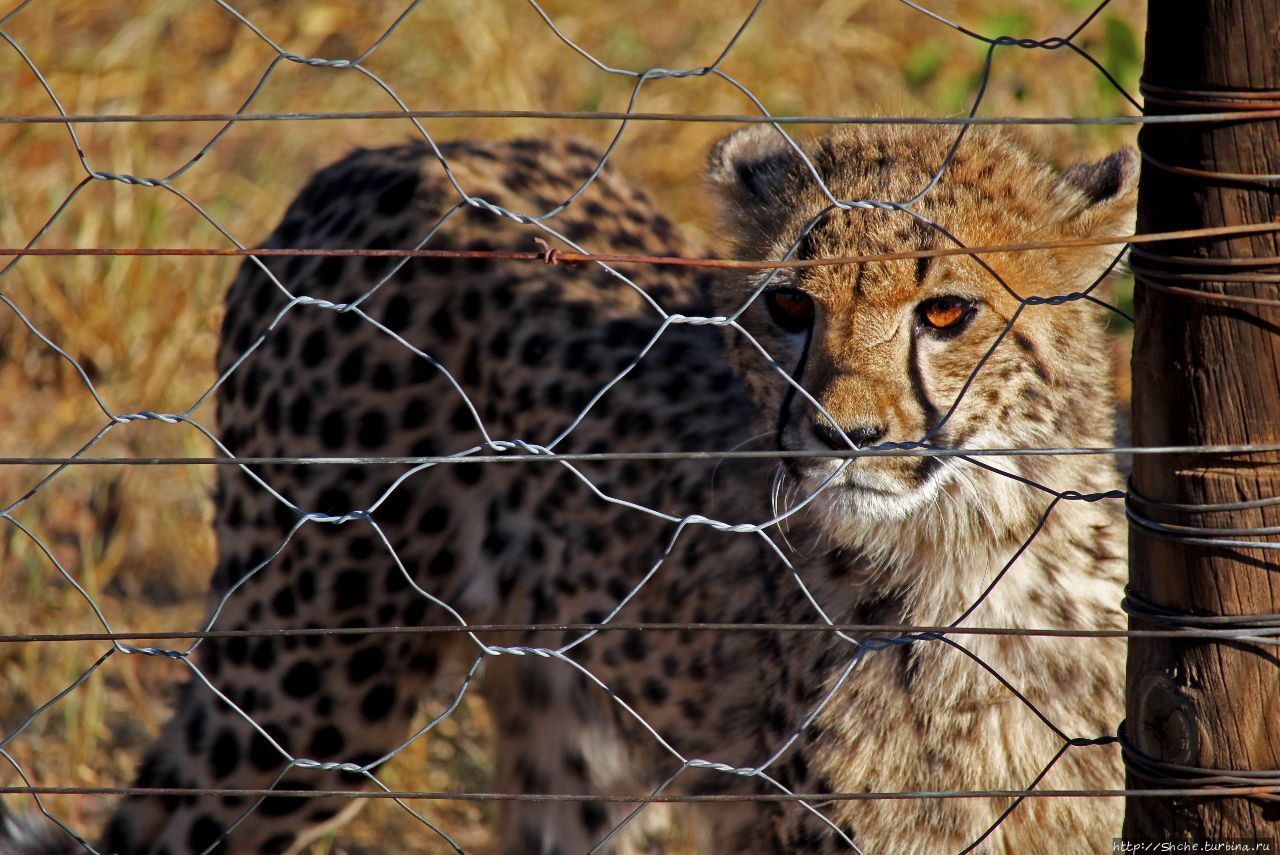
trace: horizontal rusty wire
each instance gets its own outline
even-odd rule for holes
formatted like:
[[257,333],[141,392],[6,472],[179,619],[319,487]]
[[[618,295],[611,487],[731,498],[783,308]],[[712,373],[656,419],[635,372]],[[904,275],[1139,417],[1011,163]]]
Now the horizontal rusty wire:
[[669,795],[615,795],[591,794],[402,791],[194,788],[80,787],[0,786],[0,795],[72,795],[210,797],[237,796],[253,798],[273,797],[305,799],[337,797],[359,800],[412,800],[490,802],[579,802],[635,804],[721,804],[822,801],[877,801],[1030,798],[1034,799],[1219,796],[1255,796],[1280,795],[1279,778],[1276,783],[1260,783],[1249,786],[1130,789],[1075,789],[936,791],[710,794]]
[[1121,236],[1102,236],[979,246],[961,246],[827,258],[768,260],[753,260],[597,253],[542,249],[526,251],[335,248],[138,248],[0,247],[0,257],[58,256],[130,256],[289,257],[360,257],[470,259],[575,264],[597,263],[716,268],[739,270],[775,270],[925,259],[959,255],[976,256],[983,255],[1198,239],[1225,239],[1280,232],[1280,222],[1265,222]]
[[[1139,82],[1140,91],[1147,105],[1154,106],[1194,109],[1210,109],[1218,113],[1239,118],[1252,118],[1256,112],[1280,109],[1280,89],[1188,89],[1155,84],[1144,79]],[[1182,115],[1196,115],[1193,111]]]
[[598,452],[531,454],[491,454],[435,456],[228,456],[224,457],[190,456],[133,457],[25,456],[0,456],[0,466],[35,465],[81,466],[258,465],[429,465],[475,463],[493,464],[512,463],[598,462],[619,461],[836,459],[843,460],[877,457],[927,457],[948,458],[1126,455],[1166,456],[1175,455],[1247,455],[1280,453],[1280,443],[1148,446],[990,448],[918,447],[917,443],[887,443],[882,446],[842,450],[797,450],[649,452]]
[[1193,124],[1280,119],[1280,106],[1244,111],[1223,111],[1162,115],[1072,117],[1064,116],[992,116],[956,117],[799,115],[707,114],[656,112],[516,110],[486,109],[441,110],[224,113],[14,115],[0,115],[0,124],[124,124],[262,122],[267,121],[346,121],[428,119],[501,119],[575,121],[615,121],[742,124],[847,125],[872,125],[879,124],[953,126],[972,125],[1013,126]]

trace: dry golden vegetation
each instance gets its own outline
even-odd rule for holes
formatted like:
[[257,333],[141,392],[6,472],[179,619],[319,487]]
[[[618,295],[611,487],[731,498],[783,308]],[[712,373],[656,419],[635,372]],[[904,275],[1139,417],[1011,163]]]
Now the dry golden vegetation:
[[[12,523],[0,523],[0,634],[93,631],[102,627],[85,598],[63,580],[50,555],[75,578],[116,630],[177,630],[198,627],[213,550],[208,466],[110,467],[65,470],[12,513],[50,553]],[[216,3],[191,0],[34,0],[2,26],[11,42],[0,45],[0,115],[53,114],[55,106],[13,44],[20,46],[70,114],[222,113],[238,109],[276,54],[268,44]],[[40,331],[79,363],[111,412],[182,412],[210,386],[222,291],[235,262],[218,258],[27,257],[0,277],[0,289]],[[765,5],[722,66],[777,114],[956,115],[968,109],[982,65],[984,46],[891,0],[806,0]],[[625,108],[632,81],[603,74],[560,42],[525,1],[442,0],[417,7],[366,64],[414,109],[616,110]],[[266,235],[310,172],[353,148],[414,139],[413,124],[400,120],[239,122],[173,184],[246,246]],[[162,721],[183,665],[157,657],[118,656],[31,726],[9,749],[37,785],[126,786],[139,753]],[[545,8],[566,34],[609,63],[632,69],[698,67],[713,60],[750,8],[748,0],[698,4],[548,0]],[[70,455],[108,423],[79,374],[6,308],[0,306],[0,456]],[[165,190],[96,180],[79,192],[39,241],[46,247],[224,247],[229,242],[186,202]],[[29,242],[85,174],[65,125],[0,123],[0,246]],[[1078,55],[1002,47],[982,115],[1118,115],[1132,110]],[[234,6],[282,48],[307,56],[352,57],[370,46],[404,9],[406,0],[240,0]],[[615,160],[697,238],[708,232],[708,205],[695,188],[705,151],[728,125],[637,122],[628,128]],[[208,122],[80,124],[76,132],[93,169],[142,176],[165,176],[192,158],[220,127]],[[6,734],[31,711],[77,678],[105,649],[105,643],[2,643],[0,651],[0,733]],[[392,789],[484,789],[483,712],[469,707],[379,773]],[[250,112],[384,110],[396,106],[370,79],[352,71],[283,62],[263,87]],[[1092,9],[1095,0],[935,0],[935,10],[984,34],[1041,37],[1067,33]],[[430,833],[392,804],[379,801],[342,833],[342,845],[326,838],[313,851],[435,851]],[[1132,90],[1137,83],[1141,2],[1116,0],[1077,39]],[[693,113],[751,113],[751,104],[721,79],[695,78],[649,82],[636,105],[639,110]],[[192,427],[145,422],[114,427],[94,455],[207,455],[212,446]],[[604,144],[617,129],[617,122],[477,119],[426,122],[437,138],[571,134]],[[1061,161],[1100,154],[1131,137],[1131,129],[1055,126],[1026,133]],[[471,850],[484,851],[483,807],[428,801],[419,805]],[[103,821],[109,798],[49,798],[50,808],[88,834]],[[51,467],[7,464],[0,468],[0,508],[22,497]],[[1,763],[0,785],[20,784],[17,774]],[[212,401],[194,415],[212,426]],[[14,795],[5,801],[26,810],[30,801]]]

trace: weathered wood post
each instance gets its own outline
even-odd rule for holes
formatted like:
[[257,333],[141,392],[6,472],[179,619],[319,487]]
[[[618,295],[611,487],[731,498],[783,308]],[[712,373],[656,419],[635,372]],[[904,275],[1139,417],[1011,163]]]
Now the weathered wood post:
[[[1201,239],[1148,245],[1132,255],[1138,282],[1133,374],[1134,435],[1137,446],[1280,443],[1280,238],[1273,232],[1228,239]],[[1243,454],[1137,456],[1132,483],[1130,600],[1133,629],[1207,626],[1193,616],[1263,615],[1280,612],[1280,537],[1256,529],[1280,526],[1280,503],[1259,501],[1280,497],[1280,454]],[[1196,639],[1145,638],[1129,644],[1126,735],[1130,747],[1129,788],[1204,787],[1207,770],[1274,770],[1280,768],[1280,647]],[[1239,111],[1280,108],[1280,4],[1274,0],[1163,0],[1149,3],[1144,85],[1148,115]],[[1280,217],[1280,121],[1236,120],[1144,127],[1138,221],[1140,233],[1270,222]],[[1280,801],[1238,796],[1128,798],[1124,834],[1128,839],[1280,838]]]

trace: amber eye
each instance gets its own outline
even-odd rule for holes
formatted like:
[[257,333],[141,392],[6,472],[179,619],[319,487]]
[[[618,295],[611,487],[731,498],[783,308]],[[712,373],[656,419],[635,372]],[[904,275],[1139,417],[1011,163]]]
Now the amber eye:
[[807,330],[811,325],[815,312],[815,307],[811,297],[800,290],[785,288],[767,290],[763,296],[771,318],[780,328],[789,333],[797,333]]
[[973,302],[955,297],[944,297],[927,300],[921,303],[918,308],[919,317],[925,326],[934,330],[958,332],[973,316],[975,307]]

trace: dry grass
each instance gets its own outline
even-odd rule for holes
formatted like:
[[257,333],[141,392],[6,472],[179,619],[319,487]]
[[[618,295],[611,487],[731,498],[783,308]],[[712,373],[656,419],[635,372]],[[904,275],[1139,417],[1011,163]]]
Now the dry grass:
[[[78,360],[112,411],[181,411],[210,384],[222,289],[233,262],[213,258],[25,258],[0,281],[0,286],[36,326]],[[229,112],[244,99],[275,54],[265,43],[215,4],[164,0],[36,0],[4,28],[44,73],[66,110],[75,113]],[[959,114],[971,98],[983,55],[981,46],[901,5],[883,0],[816,0],[766,6],[723,66],[779,114]],[[74,468],[59,475],[16,512],[120,630],[184,629],[197,625],[213,552],[207,467]],[[419,7],[367,64],[415,108],[622,109],[630,81],[601,74],[562,45],[524,3],[443,0]],[[185,669],[164,659],[119,656],[39,720],[11,748],[38,784],[107,786],[127,784],[138,754],[166,715],[168,696]],[[264,237],[310,171],[353,148],[404,141],[416,133],[406,121],[244,123],[236,126],[176,184],[242,243]],[[566,33],[611,63],[631,68],[699,66],[713,59],[747,10],[748,2],[688,4],[654,0],[618,4],[555,0],[547,8]],[[77,373],[4,309],[0,313],[0,455],[63,455],[74,451],[107,422]],[[95,181],[54,221],[41,246],[224,246],[227,242],[183,201],[162,190]],[[0,246],[22,245],[34,235],[84,173],[61,125],[0,125]],[[1069,52],[1001,50],[983,114],[1096,115],[1120,113],[1126,106],[1084,62]],[[637,123],[630,128],[615,161],[694,234],[705,232],[709,217],[702,194],[689,191],[710,143],[729,128],[708,124]],[[280,45],[307,56],[350,57],[367,47],[403,8],[402,1],[244,0],[237,7]],[[47,556],[14,526],[2,525],[0,540],[0,634],[100,629],[91,609],[58,575]],[[215,124],[82,124],[78,132],[94,168],[146,176],[166,174],[194,155],[216,130]],[[100,643],[0,644],[0,733],[76,678],[104,648]],[[471,709],[407,751],[382,776],[394,789],[483,787],[482,712]],[[353,72],[284,63],[262,91],[253,111],[377,110],[395,106],[368,80]],[[937,0],[936,10],[986,33],[1040,37],[1070,31],[1094,0]],[[1139,0],[1117,0],[1079,40],[1132,88],[1138,69]],[[638,108],[674,112],[749,112],[750,104],[721,80],[695,79],[647,84]],[[344,845],[387,851],[433,851],[424,830],[389,803],[377,803],[343,833]],[[100,454],[203,455],[209,445],[190,427],[142,423],[116,428],[97,449]],[[605,143],[616,123],[459,120],[428,123],[438,138],[570,134]],[[48,114],[53,105],[15,51],[0,44],[0,114]],[[1059,127],[1027,133],[1062,161],[1103,153],[1131,135],[1123,130]],[[481,808],[434,802],[424,807],[470,848],[484,851]],[[48,800],[57,813],[87,832],[101,824],[109,799],[66,797]],[[22,496],[47,470],[34,467],[0,467],[0,507]],[[315,852],[341,851],[328,839]],[[213,424],[208,405],[196,417]],[[0,784],[19,783],[8,770]]]

